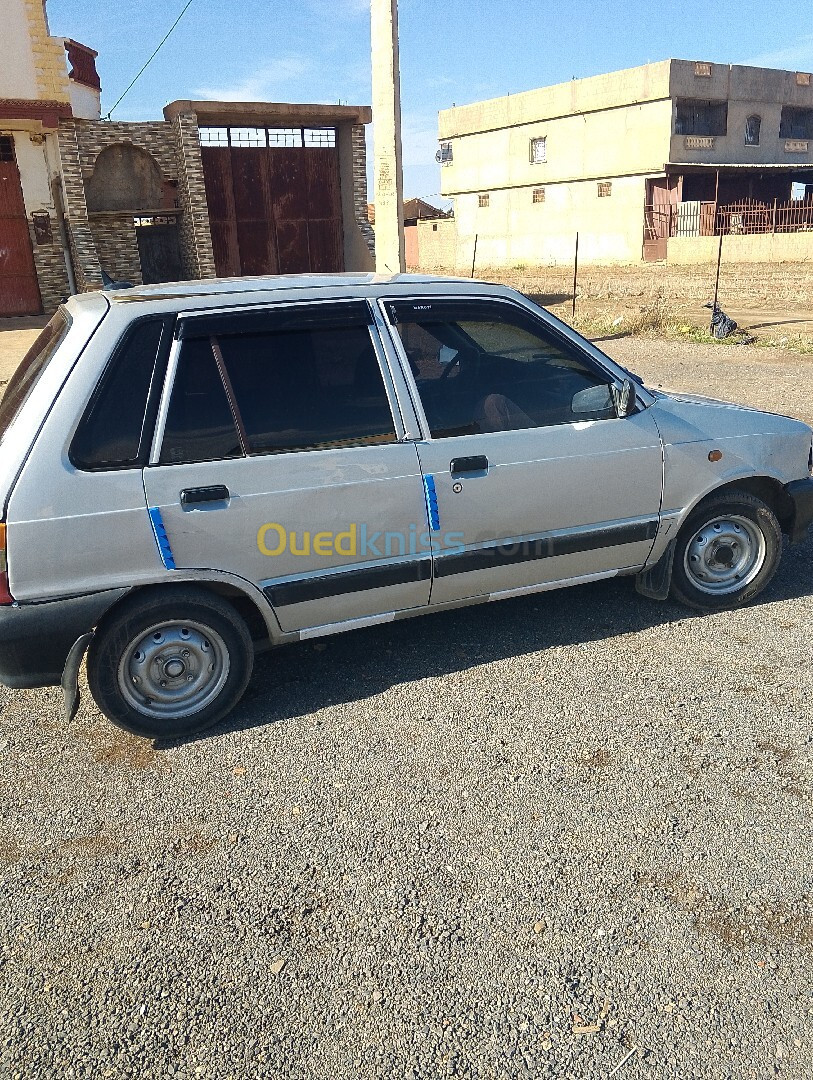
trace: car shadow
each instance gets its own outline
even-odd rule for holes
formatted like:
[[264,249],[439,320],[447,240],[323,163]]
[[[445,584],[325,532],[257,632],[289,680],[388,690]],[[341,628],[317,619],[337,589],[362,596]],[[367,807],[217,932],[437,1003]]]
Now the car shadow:
[[[435,614],[418,621],[409,619],[293,645],[259,656],[245,697],[230,715],[216,727],[191,738],[154,741],[154,749],[162,750],[224,734],[308,716],[326,708],[375,696],[397,685],[456,672],[545,649],[610,639],[674,622],[705,617],[672,601],[651,601],[635,592],[632,578],[617,579]],[[752,607],[756,613],[760,605],[813,595],[813,539],[803,545],[785,548],[782,565],[774,580]]]

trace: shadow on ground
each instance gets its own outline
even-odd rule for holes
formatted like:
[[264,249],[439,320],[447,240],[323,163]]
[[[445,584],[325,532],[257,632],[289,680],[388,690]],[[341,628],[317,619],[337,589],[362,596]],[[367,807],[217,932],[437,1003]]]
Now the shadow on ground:
[[[239,706],[219,726],[188,740],[157,740],[153,746],[159,751],[208,737],[306,716],[336,705],[362,700],[383,693],[392,686],[431,677],[437,677],[545,649],[606,640],[678,621],[705,617],[671,601],[659,602],[646,599],[635,592],[633,578],[623,578],[412,619],[288,646],[258,658],[249,688]],[[798,547],[786,547],[778,576],[750,609],[758,619],[760,606],[813,594],[813,540]]]

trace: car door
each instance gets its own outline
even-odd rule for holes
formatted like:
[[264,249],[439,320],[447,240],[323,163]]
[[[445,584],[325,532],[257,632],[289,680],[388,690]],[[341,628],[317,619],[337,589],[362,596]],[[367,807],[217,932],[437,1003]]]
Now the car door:
[[388,300],[382,306],[423,413],[424,438],[417,444],[432,516],[435,557],[431,604],[436,605],[475,595],[519,592],[549,583],[589,579],[644,565],[658,528],[662,489],[662,451],[657,427],[645,408],[619,419],[612,402],[612,377],[551,323],[507,299],[432,297],[418,300]]
[[165,563],[170,568],[219,570],[234,574],[260,586],[273,606],[283,631],[294,631],[428,604],[432,560],[416,541],[427,525],[421,469],[414,442],[403,442],[403,427],[366,302],[353,301],[306,304],[277,304],[260,310],[181,315],[150,466],[144,470],[145,493]]

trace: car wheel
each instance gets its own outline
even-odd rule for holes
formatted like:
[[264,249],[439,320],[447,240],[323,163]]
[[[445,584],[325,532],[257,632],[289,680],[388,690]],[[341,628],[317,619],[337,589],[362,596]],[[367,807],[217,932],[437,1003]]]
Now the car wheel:
[[192,588],[179,587],[161,594],[142,594],[121,605],[100,625],[89,648],[87,664],[89,687],[98,707],[113,722],[138,736],[169,738],[194,734],[214,725],[236,705],[246,688],[253,666],[253,644],[246,624],[229,603],[214,595]]
[[779,565],[782,547],[781,529],[773,511],[761,500],[745,492],[736,490],[711,497],[690,514],[678,536],[673,567],[672,594],[679,602],[704,611],[716,611],[739,606],[756,597],[771,581]]

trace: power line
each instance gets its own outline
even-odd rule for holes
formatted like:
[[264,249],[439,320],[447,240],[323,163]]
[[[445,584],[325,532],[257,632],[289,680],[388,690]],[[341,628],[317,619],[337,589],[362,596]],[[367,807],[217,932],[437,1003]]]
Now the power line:
[[110,119],[114,111],[136,83],[168,39],[194,0],[187,0],[183,8],[161,41],[136,75],[105,116],[104,119]]

